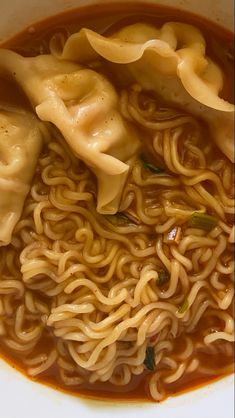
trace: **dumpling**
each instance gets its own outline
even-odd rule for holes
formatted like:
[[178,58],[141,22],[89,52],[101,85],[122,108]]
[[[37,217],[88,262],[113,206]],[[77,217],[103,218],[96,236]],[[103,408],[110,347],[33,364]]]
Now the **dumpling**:
[[41,123],[30,112],[3,110],[0,109],[0,200],[0,246],[8,245],[11,241],[12,233],[17,222],[20,219],[25,199],[29,191],[32,178],[34,174],[37,161],[41,149],[43,134],[40,127]]
[[40,56],[33,58],[24,58],[12,51],[0,50],[0,68],[14,77],[24,90],[35,109],[37,114],[41,120],[52,122],[60,131],[77,156],[83,160],[92,170],[96,175],[98,183],[97,211],[104,214],[112,214],[117,212],[123,188],[129,169],[128,161],[137,150],[140,144],[137,134],[131,124],[125,122],[118,110],[118,96],[112,85],[105,77],[90,69],[84,69],[80,66],[68,61],[60,61],[50,55]]
[[154,91],[167,101],[182,107],[198,117],[202,118],[208,123],[216,143],[230,160],[234,161],[233,138],[234,106],[221,98],[219,94],[223,86],[223,74],[219,66],[206,55],[206,43],[200,31],[192,25],[174,22],[164,24],[160,30],[149,24],[139,23],[125,27],[108,38],[100,35],[88,29],[83,29],[78,33],[69,37],[65,44],[61,43],[61,39],[53,38],[51,42],[51,51],[58,59],[71,59],[81,63],[93,60],[100,56],[111,62],[116,64],[116,71],[128,72],[132,77],[136,81],[145,89]]

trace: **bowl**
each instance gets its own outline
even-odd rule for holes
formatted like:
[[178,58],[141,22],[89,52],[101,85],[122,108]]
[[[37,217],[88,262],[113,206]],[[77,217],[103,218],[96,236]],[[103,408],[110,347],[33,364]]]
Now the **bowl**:
[[[66,418],[64,417],[75,418],[79,416],[86,418],[111,417],[120,417],[127,413],[130,418],[141,418],[143,414],[148,418],[158,417],[165,418],[196,418],[200,417],[207,418],[232,418],[234,414],[234,376],[228,376],[216,382],[192,391],[168,399],[160,404],[154,403],[148,403],[109,401],[94,401],[69,395],[30,380],[0,359],[0,414],[2,418]],[[0,2],[0,43],[35,22],[70,9],[96,4],[105,4],[108,0],[55,0],[51,1],[45,0],[13,0]],[[233,0],[149,0],[145,3],[153,3],[175,7],[185,11],[189,11],[213,21],[230,30],[234,28]],[[119,0],[119,3],[143,3],[145,0]],[[109,0],[109,4],[117,2]]]

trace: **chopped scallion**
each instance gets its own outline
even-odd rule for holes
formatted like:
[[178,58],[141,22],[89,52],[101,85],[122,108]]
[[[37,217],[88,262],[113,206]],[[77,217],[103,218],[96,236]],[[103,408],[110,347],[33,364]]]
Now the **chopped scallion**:
[[151,163],[146,160],[145,156],[141,154],[140,158],[142,162],[143,166],[145,169],[150,171],[156,174],[160,174],[161,173],[165,171],[162,168],[158,167]]
[[186,312],[188,310],[189,306],[189,302],[187,298],[183,301],[182,306],[181,304],[178,310],[178,313],[182,314]]
[[125,225],[130,224],[130,221],[128,217],[122,213],[120,212],[115,213],[117,214],[111,215],[105,215],[105,217],[112,225],[117,226],[121,226]]
[[216,227],[218,222],[216,218],[213,216],[203,213],[198,212],[194,212],[191,216],[188,222],[188,225],[193,228],[203,229],[204,230],[209,232],[210,231],[215,227]]
[[155,358],[154,347],[150,346],[148,348],[147,346],[146,353],[144,363],[145,367],[149,370],[154,371],[155,369]]

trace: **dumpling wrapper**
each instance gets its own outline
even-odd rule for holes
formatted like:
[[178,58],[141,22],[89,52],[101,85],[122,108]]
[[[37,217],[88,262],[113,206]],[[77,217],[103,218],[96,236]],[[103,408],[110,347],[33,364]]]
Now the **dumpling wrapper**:
[[60,61],[49,55],[40,56],[32,58],[25,58],[11,51],[5,50],[0,50],[0,69],[13,77],[23,89],[34,107],[39,118],[44,121],[52,122],[60,131],[67,142],[76,154],[80,158],[90,167],[97,177],[98,185],[97,211],[104,214],[112,214],[117,212],[122,192],[129,170],[128,160],[135,154],[140,144],[138,137],[134,129],[130,124],[125,122],[118,110],[118,95],[109,81],[103,76],[90,69],[84,69],[80,66],[68,61]]
[[40,123],[35,116],[28,112],[20,111],[0,110],[0,202],[0,246],[8,245],[11,241],[14,228],[21,216],[25,200],[30,188],[30,184],[34,174],[38,157],[41,149],[43,134]]
[[219,66],[206,55],[206,42],[200,31],[195,26],[176,22],[165,23],[160,30],[149,24],[140,23],[127,26],[115,33],[110,37],[104,37],[88,29],[83,29],[69,37],[65,44],[57,37],[52,38],[51,45],[51,52],[59,59],[69,59],[81,63],[93,60],[100,56],[113,63],[118,65],[117,72],[126,71],[145,89],[154,91],[167,101],[179,106],[198,117],[204,119],[208,124],[214,139],[221,150],[230,160],[234,162],[234,106],[218,96],[223,86],[223,74]]

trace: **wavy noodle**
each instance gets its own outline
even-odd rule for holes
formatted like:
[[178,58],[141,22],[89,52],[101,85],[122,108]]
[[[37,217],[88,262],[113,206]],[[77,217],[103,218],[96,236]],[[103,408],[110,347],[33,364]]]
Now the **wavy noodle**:
[[[146,135],[146,148],[164,170],[158,175],[148,170],[137,156],[131,161],[132,169],[123,193],[120,209],[127,217],[123,224],[115,214],[112,219],[97,214],[95,209],[96,185],[93,175],[71,152],[56,130],[51,129],[52,139],[46,146],[39,160],[37,171],[21,220],[17,224],[11,246],[0,249],[0,332],[2,344],[19,355],[29,375],[36,377],[56,369],[63,385],[76,387],[85,383],[106,382],[115,386],[128,386],[134,377],[146,372],[144,363],[147,347],[153,347],[155,358],[155,371],[147,377],[150,396],[158,402],[168,394],[168,386],[181,381],[195,373],[216,374],[211,365],[202,362],[201,353],[218,356],[222,351],[231,357],[234,328],[231,312],[233,297],[233,276],[234,267],[232,247],[234,231],[230,221],[233,213],[232,176],[232,164],[223,156],[213,162],[213,145],[205,142],[198,122],[190,116],[170,109],[160,110],[156,100],[141,91],[139,86],[123,91],[120,102],[123,116],[139,126]],[[189,226],[188,221],[195,211],[212,215],[217,219],[217,225],[210,232]],[[179,226],[181,234],[178,242],[168,242],[168,232]],[[164,285],[157,284],[162,272],[170,277]],[[228,364],[219,367],[218,374],[232,369]],[[43,349],[44,337],[50,342]]]

